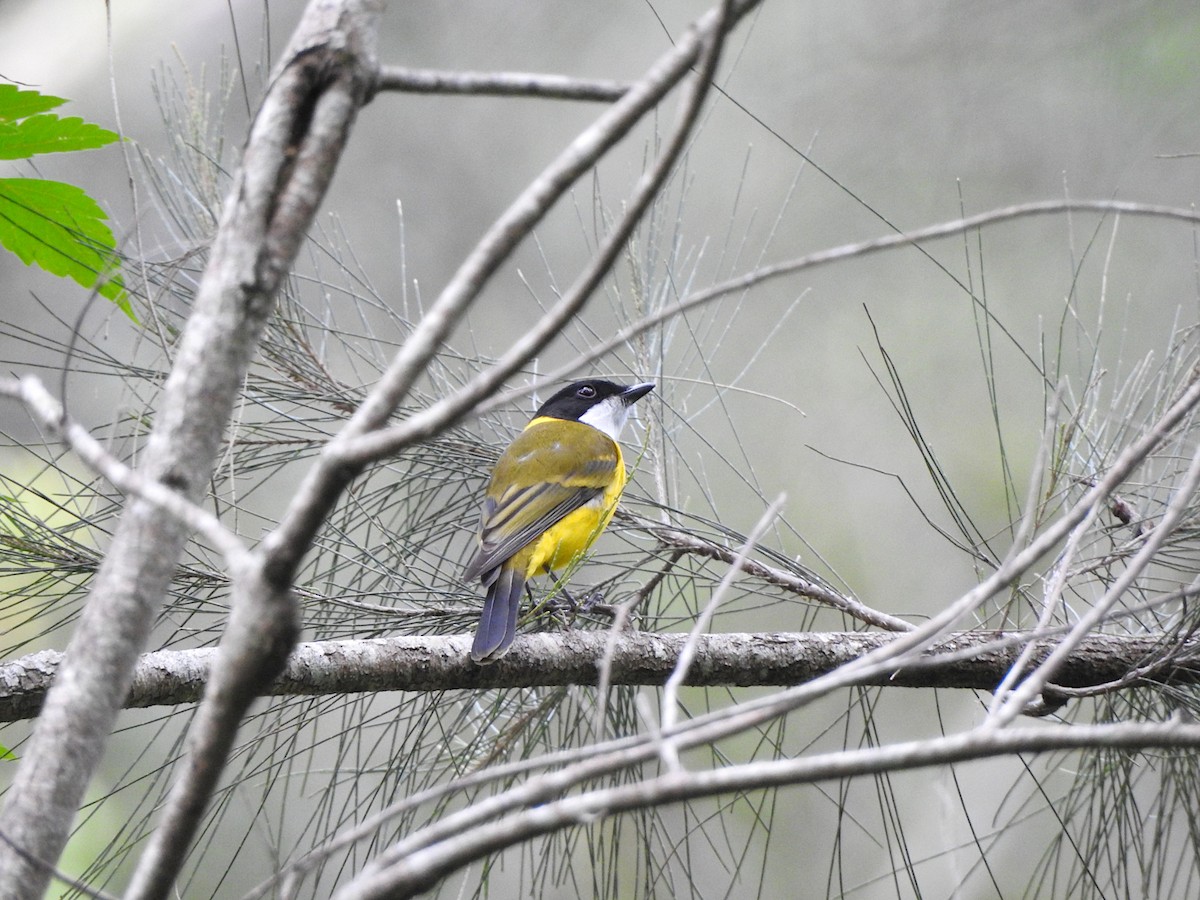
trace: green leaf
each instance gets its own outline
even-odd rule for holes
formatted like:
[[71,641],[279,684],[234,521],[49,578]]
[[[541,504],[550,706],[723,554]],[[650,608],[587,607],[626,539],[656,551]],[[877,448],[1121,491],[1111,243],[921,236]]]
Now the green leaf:
[[[0,243],[27,264],[34,264],[55,275],[69,277],[116,303],[129,317],[137,322],[117,270],[114,237],[106,224],[107,214],[81,189],[67,184],[35,179],[0,179]],[[0,159],[23,159],[46,153],[96,149],[120,139],[117,134],[77,117],[63,118],[47,112],[67,102],[62,98],[19,89],[13,84],[0,84]]]
[[131,319],[136,320],[119,276],[116,272],[115,242],[103,209],[80,188],[69,184],[38,179],[0,178],[0,243],[28,265],[34,264],[54,275],[70,277],[86,288],[96,288],[101,295],[115,302]]
[[67,102],[64,99],[31,91],[22,91],[10,84],[0,84],[0,159],[24,159],[38,154],[95,149],[119,140],[119,136],[111,131],[77,117],[62,118],[47,111]]
[[38,154],[95,149],[119,140],[118,134],[77,117],[62,118],[52,114],[38,114],[16,122],[0,121],[0,159],[24,159]]
[[3,745],[0,745],[0,761],[17,760],[18,758],[16,754]]
[[65,103],[65,99],[48,95],[43,95],[36,91],[21,91],[13,84],[0,84],[0,121],[14,121],[52,109]]

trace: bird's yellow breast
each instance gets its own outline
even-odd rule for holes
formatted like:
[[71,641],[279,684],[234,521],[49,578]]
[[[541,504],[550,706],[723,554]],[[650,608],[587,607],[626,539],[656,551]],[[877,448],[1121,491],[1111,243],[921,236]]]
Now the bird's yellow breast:
[[525,572],[528,579],[552,569],[560,570],[569,566],[586,551],[609,524],[626,482],[626,474],[621,461],[612,482],[603,494],[583,507],[574,511],[544,533],[531,547],[531,556]]
[[[605,529],[611,520],[627,480],[622,454],[619,445],[606,436],[595,433],[607,442],[611,440],[611,453],[615,454],[615,462],[602,493],[582,507],[573,511],[545,531],[540,538],[528,545],[520,555],[529,554],[526,566],[526,578],[531,578],[551,570],[561,570],[570,566],[586,551]],[[575,481],[574,473],[558,472],[557,477],[567,483]],[[569,422],[570,429],[587,428],[594,432],[589,426]],[[535,419],[528,427],[547,420]],[[589,481],[586,477],[577,479],[583,483]],[[560,426],[568,423],[554,422]]]

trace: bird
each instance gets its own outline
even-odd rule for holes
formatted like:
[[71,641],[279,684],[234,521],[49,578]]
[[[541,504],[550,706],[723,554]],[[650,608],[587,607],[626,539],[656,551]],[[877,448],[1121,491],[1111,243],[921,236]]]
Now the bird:
[[538,408],[533,418],[500,456],[486,489],[480,518],[478,551],[463,573],[464,582],[479,579],[487,592],[470,655],[475,664],[488,664],[505,655],[515,636],[519,607],[530,578],[569,566],[583,555],[609,523],[628,479],[618,439],[634,404],[654,389],[654,382],[625,385],[602,379],[585,379],[563,387]]

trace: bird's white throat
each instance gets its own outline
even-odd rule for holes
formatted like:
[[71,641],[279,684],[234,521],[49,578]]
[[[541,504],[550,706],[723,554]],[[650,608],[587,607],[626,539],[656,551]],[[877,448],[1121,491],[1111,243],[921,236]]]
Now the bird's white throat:
[[592,407],[580,417],[579,421],[595,428],[610,436],[615,441],[619,440],[620,434],[629,416],[631,407],[627,406],[620,395],[614,395],[603,400]]

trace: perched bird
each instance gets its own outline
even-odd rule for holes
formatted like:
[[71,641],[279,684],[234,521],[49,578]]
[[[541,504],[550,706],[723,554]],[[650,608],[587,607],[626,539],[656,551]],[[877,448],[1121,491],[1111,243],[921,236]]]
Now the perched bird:
[[606,380],[592,379],[571,383],[549,398],[498,460],[487,489],[481,516],[478,553],[463,573],[466,580],[479,578],[488,591],[470,658],[484,665],[505,654],[515,635],[519,608],[528,579],[569,565],[585,552],[611,520],[627,478],[618,438],[634,403],[654,389],[652,383],[624,386]]

